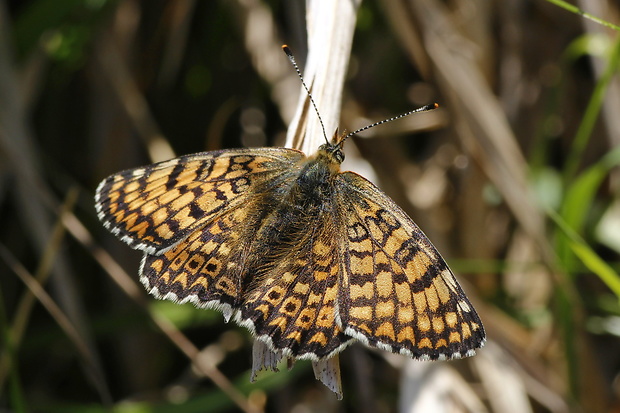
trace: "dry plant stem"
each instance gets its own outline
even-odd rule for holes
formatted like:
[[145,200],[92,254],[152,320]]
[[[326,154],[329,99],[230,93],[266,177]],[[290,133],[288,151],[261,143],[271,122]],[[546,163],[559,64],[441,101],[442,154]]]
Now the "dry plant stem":
[[[11,37],[4,3],[0,3],[0,152],[3,157],[2,161],[9,166],[15,177],[14,189],[16,208],[20,213],[25,231],[35,249],[43,256],[52,232],[52,220],[48,210],[43,206],[50,198],[36,159],[36,149],[26,120],[31,117],[27,112],[18,87],[18,79],[16,75],[9,43]],[[51,266],[51,285],[56,300],[78,330],[82,339],[86,341],[92,354],[96,354],[96,349],[91,340],[83,317],[84,313],[79,296],[75,290],[68,259],[63,253],[55,254],[54,262]]]
[[186,336],[181,332],[167,319],[151,309],[143,291],[112,257],[103,249],[96,245],[91,235],[86,228],[74,215],[69,213],[64,216],[63,223],[71,235],[87,249],[91,252],[92,256],[129,297],[147,311],[155,324],[177,348],[191,360],[199,371],[207,377],[217,386],[243,411],[249,413],[254,413],[262,411],[251,405],[242,393],[241,394],[221,371],[214,366],[207,363],[199,356],[200,352]]
[[[453,50],[455,39],[459,39],[459,33],[455,31],[446,11],[432,0],[424,0],[408,3],[398,0],[390,0],[393,5],[407,13],[407,4],[411,4],[420,22],[423,22],[424,41],[430,57],[436,69],[439,83],[451,99],[449,105],[455,116],[455,124],[464,145],[470,154],[480,162],[488,177],[496,186],[521,227],[539,248],[541,258],[548,268],[554,269],[555,255],[545,235],[544,214],[537,206],[529,190],[527,182],[527,165],[520,149],[496,98],[480,72],[464,55]],[[550,271],[555,281],[571,297],[578,297],[573,287],[554,271]],[[575,316],[579,317],[581,310],[575,307]]]
[[[610,138],[610,147],[614,147],[620,145],[620,117],[616,115],[620,112],[620,76],[616,75],[610,82],[604,98],[604,103],[601,108],[604,122],[608,130],[607,136]],[[592,14],[598,16],[607,16],[607,20],[614,20],[609,16],[615,16],[617,21],[620,16],[620,7],[617,2],[597,0],[579,0],[578,2],[583,10],[587,10]],[[611,46],[614,40],[614,36],[610,30],[591,20],[583,19],[582,21],[586,32],[593,35],[602,35],[607,34]],[[605,59],[601,59],[596,56],[590,56],[591,64],[595,72],[596,80],[600,80],[608,63]]]
[[[308,51],[305,67],[302,73],[316,103],[325,127],[327,139],[331,139],[339,123],[343,86],[350,55],[357,10],[361,0],[342,0],[334,1],[308,0],[306,4],[307,10]],[[317,115],[309,102],[308,95],[300,85],[300,93],[296,113],[289,127],[285,146],[302,150],[305,154],[313,154],[325,140]]]
[[196,0],[187,0],[182,2],[170,2],[168,5],[170,12],[165,15],[169,20],[170,30],[163,56],[161,68],[158,74],[158,84],[164,87],[168,87],[174,80],[182,63],[191,25],[191,20],[194,15]]
[[[110,407],[112,400],[103,373],[97,360],[75,326],[69,319],[59,306],[55,303],[53,298],[46,292],[40,282],[26,270],[24,266],[16,260],[10,252],[5,246],[0,244],[0,256],[28,288],[30,294],[36,298],[50,314],[75,346],[83,361],[86,366],[86,371],[91,377],[91,379],[95,384],[104,404]],[[5,374],[4,367],[10,367],[10,364],[2,364],[3,369],[2,374]],[[17,342],[13,342],[12,345],[17,348]],[[12,337],[11,341],[16,341]]]
[[[62,244],[66,230],[59,219],[55,225],[40,262],[37,268],[35,277],[31,276],[27,271],[12,255],[3,245],[2,257],[29,288],[24,294],[18,304],[9,334],[11,343],[14,348],[19,348],[20,344],[34,305],[37,299],[44,305],[73,342],[81,355],[87,372],[105,403],[111,403],[110,393],[105,381],[104,374],[98,359],[74,325],[55,302],[43,289],[51,270],[54,261]],[[13,365],[8,352],[2,352],[0,359],[0,389],[2,389],[8,373]],[[77,190],[70,190],[60,212],[61,216],[72,209],[77,199]]]
[[299,79],[291,68],[290,63],[282,51],[281,45],[286,42],[277,36],[274,20],[270,10],[265,3],[258,0],[238,0],[230,3],[234,6],[235,13],[243,34],[246,51],[250,57],[252,64],[256,71],[265,81],[271,85],[272,99],[278,106],[281,116],[285,123],[289,123],[293,117],[297,98],[291,91],[297,89],[299,85]]
[[151,161],[155,162],[173,158],[175,154],[172,148],[161,132],[151,113],[146,100],[138,88],[118,50],[110,40],[100,42],[97,52],[98,61],[101,66],[101,71],[108,79],[123,108],[133,123],[135,129],[143,140],[149,154]]

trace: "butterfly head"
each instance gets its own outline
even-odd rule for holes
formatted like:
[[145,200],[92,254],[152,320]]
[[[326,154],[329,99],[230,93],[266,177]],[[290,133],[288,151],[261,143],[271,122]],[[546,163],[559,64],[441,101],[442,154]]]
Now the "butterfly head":
[[318,158],[325,158],[329,163],[334,165],[338,167],[344,160],[345,156],[340,143],[325,143],[319,147]]

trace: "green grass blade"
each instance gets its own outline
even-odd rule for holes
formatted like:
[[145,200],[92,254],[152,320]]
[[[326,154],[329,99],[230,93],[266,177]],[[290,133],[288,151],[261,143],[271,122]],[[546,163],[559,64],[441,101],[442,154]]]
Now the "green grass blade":
[[599,256],[555,211],[549,210],[547,212],[549,216],[566,236],[568,240],[568,244],[573,252],[582,262],[586,267],[600,278],[602,282],[606,284],[620,300],[620,275]]

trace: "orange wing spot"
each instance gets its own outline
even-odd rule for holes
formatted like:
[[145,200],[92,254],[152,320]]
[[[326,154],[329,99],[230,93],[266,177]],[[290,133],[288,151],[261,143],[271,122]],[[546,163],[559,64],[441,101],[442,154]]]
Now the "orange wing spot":
[[337,297],[338,289],[337,285],[334,286],[326,289],[324,293],[323,302],[323,303],[327,303],[335,301]]
[[266,320],[270,312],[271,308],[269,305],[265,304],[258,305],[255,309],[261,312],[262,312],[263,318],[265,320]]
[[160,238],[166,239],[170,239],[173,238],[174,234],[171,230],[169,226],[169,225],[164,223],[154,228],[157,234]]
[[313,325],[316,315],[316,310],[312,308],[304,308],[297,317],[295,321],[295,325],[303,329],[308,329]]
[[321,282],[325,280],[330,277],[330,274],[324,271],[315,271],[313,275],[314,275],[314,280],[317,282]]
[[217,243],[212,240],[211,240],[206,243],[202,244],[201,248],[201,252],[207,255],[209,255],[221,244]]
[[281,305],[279,308],[279,311],[284,314],[289,316],[293,316],[297,314],[302,305],[301,300],[295,297],[288,297]]
[[329,257],[332,251],[332,248],[328,245],[325,244],[320,241],[316,241],[313,246],[312,248],[312,252],[318,256],[323,257]]
[[[364,253],[367,252],[371,252],[373,247],[371,241],[367,239],[368,240],[364,240],[357,242],[349,242],[348,246],[351,251],[360,252]],[[353,231],[350,227],[349,230],[349,237],[355,237]]]
[[421,292],[419,293],[414,293],[413,296],[414,302],[414,306],[417,312],[420,313],[425,312],[427,308],[427,300],[425,292]]
[[178,283],[180,284],[183,289],[185,289],[187,286],[187,276],[185,272],[182,272],[179,274],[172,280],[171,284]]
[[317,304],[321,303],[322,296],[320,294],[316,294],[311,292],[308,297],[307,304],[310,305]]
[[281,332],[284,333],[286,329],[288,322],[287,324],[287,319],[284,317],[277,317],[268,323],[268,325],[280,328]]
[[229,169],[229,165],[224,163],[223,161],[216,163],[211,172],[208,178],[214,181],[223,176],[226,175]]
[[233,157],[231,157],[229,163],[233,164],[234,163],[240,164],[247,163],[251,162],[251,166],[252,164],[255,168],[258,164],[255,159],[254,157],[246,155],[236,155]]
[[[164,179],[167,181],[170,173],[170,170],[166,168],[162,168],[164,169],[156,170],[150,173],[147,179],[147,182],[152,183],[159,180]],[[174,162],[175,165],[178,162]],[[169,166],[173,166],[172,164]]]
[[134,181],[130,182],[123,188],[124,192],[128,193],[131,192],[141,189],[140,187],[140,183],[137,181]]
[[317,318],[315,324],[320,327],[324,327],[328,328],[333,326],[335,322],[334,317],[334,308],[330,306],[323,306],[320,310]]
[[433,284],[437,292],[437,294],[441,303],[442,304],[443,304],[447,303],[450,299],[450,291],[448,287],[444,281],[443,281],[442,277],[439,276],[434,279]]
[[374,297],[374,284],[371,282],[366,282],[363,286],[355,285],[350,285],[350,295],[352,300],[356,300],[362,298],[370,299]]
[[461,337],[459,333],[457,332],[451,332],[449,336],[449,342],[452,343],[457,343],[461,342]]
[[282,282],[288,284],[292,282],[296,279],[297,276],[294,274],[290,272],[285,272],[281,277]]
[[419,251],[413,258],[412,260],[407,263],[405,272],[406,272],[409,282],[412,283],[414,282],[425,274],[428,268],[432,263],[428,255],[424,251]]
[[433,346],[431,340],[428,338],[424,338],[420,340],[418,344],[418,347],[422,348],[426,347],[429,348],[433,348]]
[[454,312],[448,312],[444,315],[446,323],[450,328],[454,328],[456,326],[458,319],[458,317],[456,313]]
[[158,281],[160,281],[167,285],[169,285],[169,284],[171,273],[171,272],[167,270],[159,276]]
[[423,292],[426,294],[427,302],[429,306],[429,307],[433,312],[437,311],[440,305],[440,304],[436,289],[433,287],[429,287]]
[[396,340],[395,334],[394,331],[393,326],[390,322],[386,322],[382,324],[376,329],[375,335],[380,336],[384,336],[389,337],[392,341]]
[[461,323],[461,328],[463,339],[468,339],[470,336],[471,338],[471,332],[469,324],[465,323]]
[[419,330],[423,332],[427,332],[430,330],[431,326],[430,320],[429,320],[428,316],[424,314],[425,315],[420,315],[418,316],[417,325]]
[[[116,207],[116,203],[119,197],[119,193],[118,191],[114,191],[114,192],[109,193],[108,197],[110,204],[111,207]],[[126,200],[125,198],[125,202],[129,202]]]
[[118,192],[121,187],[125,193],[126,191],[126,186],[124,189],[123,186],[128,182],[122,176],[118,175],[114,177],[114,182],[111,186],[109,192]]
[[159,208],[154,211],[151,215],[152,220],[154,225],[157,226],[161,224],[169,218],[169,214],[167,210],[164,208]]
[[293,291],[294,293],[302,295],[306,295],[309,290],[310,286],[308,283],[296,283],[294,288]]
[[368,306],[353,306],[355,307],[351,307],[350,311],[349,311],[352,318],[356,319],[365,320],[371,320],[372,318],[372,307]]
[[186,206],[181,209],[175,214],[173,219],[177,222],[180,229],[184,229],[189,227],[196,222],[196,218],[190,216],[191,212],[191,208],[188,206]]
[[174,188],[162,194],[162,195],[159,200],[161,206],[162,205],[166,205],[172,202],[176,199],[181,195],[178,189],[174,189]]
[[395,308],[394,307],[394,303],[391,301],[387,301],[385,302],[381,302],[376,305],[375,314],[378,318],[393,317],[394,315]]
[[309,341],[309,343],[317,342],[321,345],[324,346],[326,346],[328,342],[328,340],[324,333],[322,332],[316,332]]
[[198,285],[201,285],[206,291],[209,287],[209,284],[207,278],[202,276],[199,276],[189,288],[192,288]]
[[149,224],[145,221],[142,221],[142,222],[130,228],[130,231],[136,233],[137,237],[140,238],[144,238],[144,234],[146,233],[149,228]]
[[412,295],[410,287],[406,282],[401,284],[394,284],[394,286],[399,305],[404,305],[409,306],[412,302]]
[[439,334],[443,332],[445,327],[443,319],[440,317],[433,317],[432,322],[433,329],[435,332]]
[[[388,238],[386,243],[382,250],[386,251],[389,254],[393,256],[398,250],[402,245],[401,238],[397,237],[399,236],[395,234],[393,234],[393,236]],[[405,234],[405,239],[407,238]]]
[[150,265],[150,268],[156,272],[159,273],[162,271],[163,267],[163,262],[165,262],[161,259],[156,259],[158,260],[154,260]]
[[116,218],[117,216],[117,222],[123,222],[125,227],[126,228],[130,230],[135,224],[135,223],[139,216],[137,212],[134,212],[126,216],[124,216],[124,212],[125,211],[121,210],[117,213]]
[[222,291],[231,296],[237,296],[238,294],[237,287],[235,283],[231,280],[227,278],[221,277],[223,278],[219,278],[215,284],[215,287],[221,291]]
[[398,322],[402,324],[406,324],[414,320],[414,312],[412,307],[399,305],[398,308]]
[[301,332],[298,330],[295,331],[286,336],[287,339],[293,339],[299,343],[300,341],[301,343]]
[[408,326],[402,329],[401,329],[397,336],[397,342],[401,343],[407,340],[411,342],[413,345],[415,342],[415,336],[413,328],[410,326]]
[[354,255],[350,256],[350,266],[353,273],[358,274],[369,274],[374,272],[374,265],[372,256],[370,254],[361,258]]
[[442,338],[443,339],[439,339],[435,344],[435,349],[437,349],[441,347],[447,347],[447,343],[446,340]]
[[387,272],[379,272],[376,277],[376,285],[377,291],[379,296],[384,298],[392,295],[393,293],[393,288],[394,284],[393,281],[392,274]]
[[369,328],[367,324],[363,323],[359,325],[358,324],[357,328],[362,330],[366,332],[366,333],[370,335],[372,334],[372,330]]
[[283,299],[286,293],[286,290],[280,286],[275,285],[270,289],[268,293],[264,294],[264,299],[268,302],[274,306],[277,306]]

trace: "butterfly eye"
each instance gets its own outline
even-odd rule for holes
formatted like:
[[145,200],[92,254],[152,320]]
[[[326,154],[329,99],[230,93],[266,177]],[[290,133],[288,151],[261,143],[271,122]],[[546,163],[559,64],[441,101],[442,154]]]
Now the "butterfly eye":
[[345,158],[344,154],[341,149],[337,148],[333,153],[334,158],[338,163],[342,163],[343,162]]

